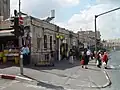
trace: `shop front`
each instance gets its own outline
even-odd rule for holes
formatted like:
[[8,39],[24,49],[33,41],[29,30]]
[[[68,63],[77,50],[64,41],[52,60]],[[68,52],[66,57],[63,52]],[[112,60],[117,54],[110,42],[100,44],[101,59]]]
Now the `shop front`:
[[0,58],[1,62],[5,63],[9,61],[14,61],[17,65],[19,62],[19,52],[18,43],[18,39],[14,36],[0,36]]
[[[11,31],[7,31],[7,32],[0,31],[0,62],[5,64],[6,63],[11,62],[15,64],[16,65],[20,64],[19,63],[20,58],[18,57],[20,57],[19,52],[20,54],[19,43],[19,39],[12,34],[11,35]],[[29,44],[29,38],[24,39],[23,37],[22,41],[22,45],[28,44],[27,45]],[[30,48],[30,45],[29,46]]]

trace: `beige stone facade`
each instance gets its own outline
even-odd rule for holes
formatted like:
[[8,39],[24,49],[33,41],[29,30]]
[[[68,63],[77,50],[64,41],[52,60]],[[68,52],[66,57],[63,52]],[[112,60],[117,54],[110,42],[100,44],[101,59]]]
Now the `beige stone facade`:
[[[50,36],[52,39],[52,50],[54,51],[58,49],[62,43],[66,42],[67,43],[69,48],[71,48],[73,46],[77,46],[77,47],[79,46],[78,41],[82,43],[87,43],[88,46],[94,46],[95,44],[95,33],[92,31],[80,31],[77,33],[75,33],[71,31],[67,30],[64,28],[62,28],[54,24],[50,23],[47,22],[33,17],[29,17],[25,20],[25,24],[30,26],[31,34],[32,38],[31,36],[31,50],[32,54],[36,54],[35,53],[37,54],[32,56],[34,57],[31,58],[37,58],[37,56],[41,56],[39,54],[41,53],[49,53],[51,49],[50,44]],[[45,44],[44,42],[45,36],[44,38],[45,34],[47,38],[47,45],[45,49],[44,45]],[[64,40],[59,40],[55,37],[58,36],[62,36]],[[98,30],[97,34],[97,38],[100,39],[100,33]],[[56,44],[60,43],[59,44],[59,45]],[[38,51],[39,53],[38,55]]]
[[[66,43],[67,43],[69,48],[73,47],[72,46],[72,45],[77,46],[77,34],[69,31],[70,30],[67,30],[51,23],[49,23],[45,21],[35,18],[30,16],[30,17],[25,18],[24,23],[25,26],[30,26],[31,40],[31,54],[33,55],[32,58],[36,58],[41,55],[38,54],[43,53],[41,54],[46,53],[50,54],[51,49],[52,51],[56,51],[60,46],[61,44],[65,42]],[[59,40],[55,37],[60,36],[64,39],[62,40],[63,39],[59,39]],[[47,45],[45,46],[44,47],[45,43],[45,36],[47,37],[46,41]],[[70,38],[70,33],[72,34],[72,38]],[[58,44],[59,42],[59,46]],[[37,58],[36,60],[38,60]]]
[[[73,31],[68,30],[64,28],[62,28],[56,25],[37,18],[35,18],[31,16],[26,16],[28,17],[24,17],[24,24],[25,28],[27,25],[29,28],[30,29],[25,29],[25,36],[23,38],[27,37],[26,36],[26,33],[29,32],[29,36],[31,41],[30,40],[31,48],[31,57],[32,63],[37,63],[43,60],[44,60],[49,57],[49,61],[51,57],[51,52],[49,51],[57,51],[57,52],[55,52],[58,54],[59,54],[59,61],[60,59],[60,45],[63,43],[67,43],[68,45],[68,49],[69,47],[68,51],[69,53],[69,49],[73,47],[71,46],[81,47],[81,44],[80,43],[84,44],[85,42],[86,44],[91,46],[95,44],[95,40],[94,35],[95,33],[92,31],[79,31],[78,33],[74,33]],[[100,33],[98,33],[98,38],[100,38]]]
[[[80,35],[78,37],[81,43],[85,43],[89,46],[91,46],[95,45],[95,32],[94,32],[90,30],[91,31],[78,31],[78,35]],[[97,39],[100,39],[100,35],[101,36],[99,31],[97,31]]]
[[10,16],[10,0],[0,0],[0,16],[4,16],[3,17],[4,20],[9,18]]

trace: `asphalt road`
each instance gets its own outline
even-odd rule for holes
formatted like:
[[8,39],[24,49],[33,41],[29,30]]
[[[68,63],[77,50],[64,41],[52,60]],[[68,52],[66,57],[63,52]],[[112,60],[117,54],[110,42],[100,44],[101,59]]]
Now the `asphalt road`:
[[35,82],[33,83],[28,82],[28,83],[18,81],[14,80],[10,80],[0,79],[0,90],[52,90],[50,89],[44,88],[46,87],[37,86]]
[[113,84],[109,87],[102,90],[120,90],[120,51],[114,51],[110,53],[110,59],[108,65],[108,66],[111,68],[106,71],[109,73],[112,83]]
[[[74,90],[72,89],[52,89],[44,87],[39,86],[32,84],[25,83],[13,80],[14,81],[8,80],[0,79],[0,90]],[[101,89],[87,88],[82,88],[82,87],[77,90],[100,90]],[[74,89],[76,90],[78,89]]]

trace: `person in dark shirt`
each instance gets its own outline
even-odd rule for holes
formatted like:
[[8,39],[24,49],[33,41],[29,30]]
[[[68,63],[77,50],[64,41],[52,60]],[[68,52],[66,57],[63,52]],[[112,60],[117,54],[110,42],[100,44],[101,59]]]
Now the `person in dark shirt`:
[[84,60],[84,62],[82,66],[82,68],[88,69],[88,67],[87,66],[89,61],[88,58],[86,51],[84,51],[82,55],[82,60]]

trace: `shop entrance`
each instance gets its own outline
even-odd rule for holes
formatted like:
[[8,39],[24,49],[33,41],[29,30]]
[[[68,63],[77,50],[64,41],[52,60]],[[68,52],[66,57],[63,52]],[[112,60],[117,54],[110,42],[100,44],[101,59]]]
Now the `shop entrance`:
[[0,36],[0,51],[3,51],[5,49],[11,49],[9,48],[13,49],[18,48],[18,38],[17,38],[14,36]]
[[19,63],[19,49],[18,38],[17,38],[14,36],[0,36],[0,61],[3,63],[7,63],[11,62],[17,64]]

